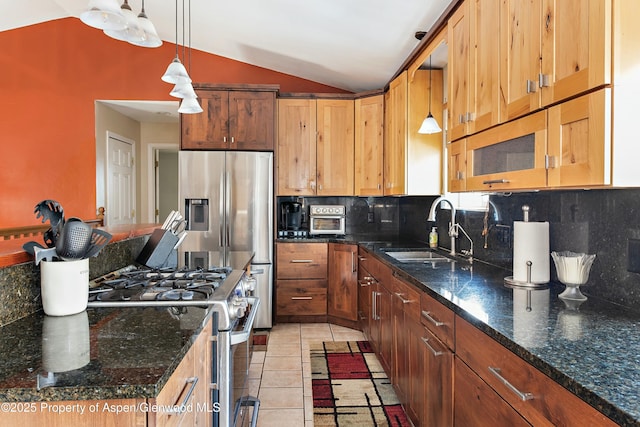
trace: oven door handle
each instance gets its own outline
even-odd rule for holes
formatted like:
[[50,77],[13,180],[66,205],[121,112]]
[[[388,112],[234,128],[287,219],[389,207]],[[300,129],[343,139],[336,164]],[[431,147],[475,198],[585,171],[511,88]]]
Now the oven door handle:
[[248,302],[251,304],[251,309],[247,320],[242,331],[231,332],[230,339],[230,345],[236,345],[248,341],[250,335],[253,328],[254,321],[260,304],[260,299],[257,297],[247,297]]

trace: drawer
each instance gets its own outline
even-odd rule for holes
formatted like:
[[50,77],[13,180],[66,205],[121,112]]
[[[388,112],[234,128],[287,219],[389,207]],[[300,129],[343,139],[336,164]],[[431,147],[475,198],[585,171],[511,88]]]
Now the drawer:
[[420,317],[422,324],[451,349],[454,349],[454,312],[433,298],[426,293],[422,293],[421,298],[421,310]]
[[420,322],[421,297],[421,293],[411,285],[405,282],[401,279],[393,275],[393,283],[392,290],[393,298],[398,298],[403,304],[403,311],[405,315],[416,322]]
[[535,426],[584,426],[588,425],[607,426],[617,425],[602,414],[535,368],[531,365],[467,322],[458,317],[456,321],[456,355],[461,359],[526,419]]
[[277,279],[327,279],[327,268],[328,246],[326,243],[277,243],[276,250]]
[[358,266],[364,269],[371,275],[375,278],[378,274],[379,276],[377,268],[379,261],[376,260],[373,255],[369,253],[363,248],[359,248],[358,255]]
[[276,314],[280,316],[285,315],[327,315],[327,280],[276,280],[277,293]]

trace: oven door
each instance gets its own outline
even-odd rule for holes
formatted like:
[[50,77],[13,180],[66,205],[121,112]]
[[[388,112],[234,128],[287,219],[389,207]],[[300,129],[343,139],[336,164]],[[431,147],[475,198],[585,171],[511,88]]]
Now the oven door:
[[248,377],[252,354],[253,346],[253,327],[260,302],[259,298],[255,297],[248,297],[249,306],[247,311],[248,315],[235,325],[230,338],[231,381],[233,389],[232,394],[232,401],[234,405],[234,417],[232,425],[237,427],[252,426],[256,426],[259,405],[259,401],[256,396],[249,396],[249,388]]
[[310,216],[310,222],[309,233],[313,235],[329,234],[334,235],[341,235],[345,234],[345,217],[340,215],[324,215],[322,216]]

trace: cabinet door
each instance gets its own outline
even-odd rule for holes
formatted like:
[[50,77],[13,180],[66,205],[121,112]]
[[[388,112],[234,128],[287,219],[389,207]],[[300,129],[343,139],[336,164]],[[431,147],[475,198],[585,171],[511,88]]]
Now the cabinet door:
[[[194,408],[211,408],[211,394],[210,390],[212,378],[212,357],[213,357],[211,345],[212,327],[213,320],[209,317],[206,325],[198,336],[193,348],[195,359],[194,375],[198,380],[193,398]],[[194,412],[195,422],[194,426],[210,426],[212,422],[211,415],[208,411],[198,410]]]
[[384,150],[384,195],[400,195],[405,194],[406,190],[405,182],[406,174],[406,160],[407,130],[406,126],[408,114],[407,109],[407,99],[408,82],[407,71],[405,71],[390,83],[389,89],[385,94],[384,119],[385,127]]
[[[195,391],[199,381],[194,375],[195,363],[195,351],[193,346],[186,354],[180,363],[157,396],[154,403],[163,408],[188,408],[195,407],[192,400],[198,395]],[[155,419],[155,425],[152,421],[151,425],[162,426],[166,426],[195,425],[195,410],[186,410],[182,412],[159,411],[150,413]]]
[[278,99],[278,122],[277,181],[278,195],[315,195],[316,191],[316,104],[315,100],[305,99]]
[[461,192],[466,190],[466,139],[462,139],[449,144],[447,149],[448,153],[448,184],[449,188],[448,191],[453,192]]
[[371,293],[373,280],[374,280],[370,273],[358,263],[358,314],[360,327],[367,341],[372,341],[370,326],[371,318]]
[[530,425],[490,387],[465,364],[455,357],[455,391],[454,418],[456,427],[484,427],[507,426],[514,427]]
[[336,316],[343,319],[357,321],[358,303],[357,260],[357,245],[349,244],[338,244],[330,243],[328,257],[328,306],[327,310],[329,315]]
[[471,23],[471,31],[470,40],[471,50],[469,96],[469,110],[471,114],[468,118],[468,134],[472,134],[500,123],[499,76],[499,31],[500,0],[473,0],[470,5]]
[[601,90],[560,104],[550,108],[548,114],[548,150],[550,158],[550,167],[548,171],[548,186],[576,186],[609,185],[611,176],[610,167],[611,139],[610,135],[611,89]]
[[377,294],[378,299],[376,304],[380,333],[379,355],[385,371],[391,375],[393,343],[393,328],[391,292],[389,290],[391,279],[391,271],[384,267],[380,270],[384,270],[377,284]]
[[449,33],[448,52],[448,63],[450,83],[449,106],[449,122],[448,139],[453,141],[467,135],[466,124],[470,117],[469,102],[470,36],[470,24],[469,7],[470,1],[465,1],[450,18],[448,22]]
[[611,63],[612,11],[611,0],[588,1],[580,0],[543,0],[541,29],[542,27],[542,73],[545,80],[541,92],[543,105],[549,105],[605,84],[611,84]]
[[204,150],[217,149],[227,149],[228,122],[229,118],[228,101],[228,91],[196,89],[197,96],[199,97],[203,112],[199,114],[181,114],[181,149],[200,149]]
[[316,167],[317,185],[316,194],[320,196],[348,196],[354,194],[354,104],[354,100],[317,100],[317,134],[316,147],[317,163]]
[[534,111],[540,107],[540,92],[538,88],[541,63],[541,34],[540,23],[541,7],[540,0],[503,0],[501,8],[500,33],[501,46],[500,51],[500,59],[502,66],[500,72],[501,116],[502,121],[507,121]]
[[372,97],[357,99],[355,103],[355,159],[354,194],[358,196],[383,196],[383,157],[384,129],[383,122],[384,118],[383,95],[372,96]]
[[476,191],[544,188],[546,184],[546,151],[547,115],[545,110],[487,130],[467,138],[466,147],[467,172],[466,177],[466,191]]
[[229,95],[229,130],[227,138],[229,149],[246,150],[273,150],[275,135],[275,92],[231,91]]

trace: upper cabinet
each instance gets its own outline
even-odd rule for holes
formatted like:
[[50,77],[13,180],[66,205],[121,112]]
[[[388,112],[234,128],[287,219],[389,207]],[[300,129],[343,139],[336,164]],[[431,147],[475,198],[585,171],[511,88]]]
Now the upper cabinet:
[[354,101],[350,99],[315,99],[281,98],[278,102],[277,190],[277,195],[322,196],[348,196],[354,194]]
[[382,94],[355,99],[355,147],[354,194],[358,196],[383,196],[383,173],[384,111],[384,99]]
[[199,99],[203,112],[198,114],[181,114],[181,149],[190,150],[253,150],[270,151],[274,149],[275,133],[275,115],[277,86],[270,86],[264,87],[247,85],[235,87],[228,89],[215,85],[202,84],[193,86]]
[[502,67],[500,74],[500,91],[503,101],[503,119],[509,120],[606,84],[611,84],[611,47],[612,9],[610,0],[591,1],[577,0],[556,1],[552,0],[504,0],[500,14],[501,47],[500,51]]

